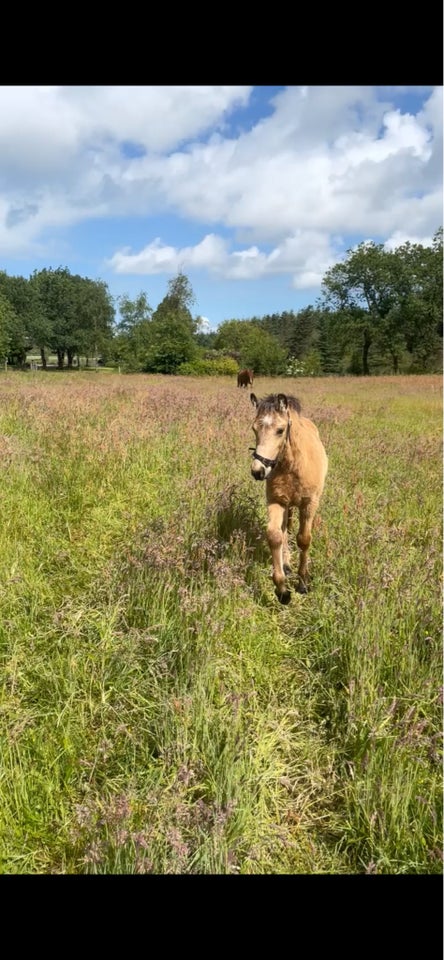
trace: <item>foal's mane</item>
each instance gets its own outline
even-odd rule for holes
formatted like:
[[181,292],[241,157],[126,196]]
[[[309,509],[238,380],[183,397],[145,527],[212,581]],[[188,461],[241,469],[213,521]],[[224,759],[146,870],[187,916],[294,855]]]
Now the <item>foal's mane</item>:
[[[270,394],[261,400],[258,405],[258,414],[264,414],[279,410],[279,405],[278,394]],[[300,414],[301,412],[301,403],[297,398],[290,394],[285,394],[287,401],[288,407]]]

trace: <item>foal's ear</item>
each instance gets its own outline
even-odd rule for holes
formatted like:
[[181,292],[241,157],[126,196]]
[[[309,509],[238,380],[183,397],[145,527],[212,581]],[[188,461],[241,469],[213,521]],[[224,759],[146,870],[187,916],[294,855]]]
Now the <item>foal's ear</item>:
[[258,406],[258,401],[256,396],[254,393],[250,393],[250,400],[253,406],[256,407]]
[[278,406],[279,410],[282,411],[286,411],[288,407],[288,403],[286,395],[280,392],[277,396]]

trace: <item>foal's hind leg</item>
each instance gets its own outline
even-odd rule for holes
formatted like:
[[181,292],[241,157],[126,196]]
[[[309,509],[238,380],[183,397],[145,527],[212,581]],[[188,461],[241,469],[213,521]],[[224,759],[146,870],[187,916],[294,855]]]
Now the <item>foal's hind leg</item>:
[[300,552],[300,557],[298,570],[299,582],[299,592],[303,593],[307,592],[308,552],[311,542],[312,537],[311,535],[313,520],[319,504],[319,500],[315,498],[303,498],[299,508],[299,528],[297,536],[297,542]]
[[291,595],[286,583],[286,574],[284,568],[284,544],[286,537],[286,509],[279,504],[273,503],[268,505],[268,514],[267,537],[272,556],[273,568],[273,573],[272,575],[276,590],[276,594],[281,603],[286,604],[290,601]]

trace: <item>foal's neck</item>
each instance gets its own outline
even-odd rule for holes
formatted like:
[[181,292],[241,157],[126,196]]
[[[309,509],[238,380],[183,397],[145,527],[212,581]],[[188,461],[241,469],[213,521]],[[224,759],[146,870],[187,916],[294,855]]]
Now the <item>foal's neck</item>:
[[288,465],[291,464],[298,454],[300,449],[299,438],[299,428],[298,417],[293,416],[289,434],[282,455],[282,462]]

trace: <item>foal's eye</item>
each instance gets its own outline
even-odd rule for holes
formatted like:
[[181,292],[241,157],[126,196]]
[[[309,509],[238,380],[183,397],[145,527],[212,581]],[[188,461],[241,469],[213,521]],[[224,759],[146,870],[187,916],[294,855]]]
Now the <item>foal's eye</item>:
[[277,435],[283,435],[284,431],[284,428],[281,428],[276,431]]

